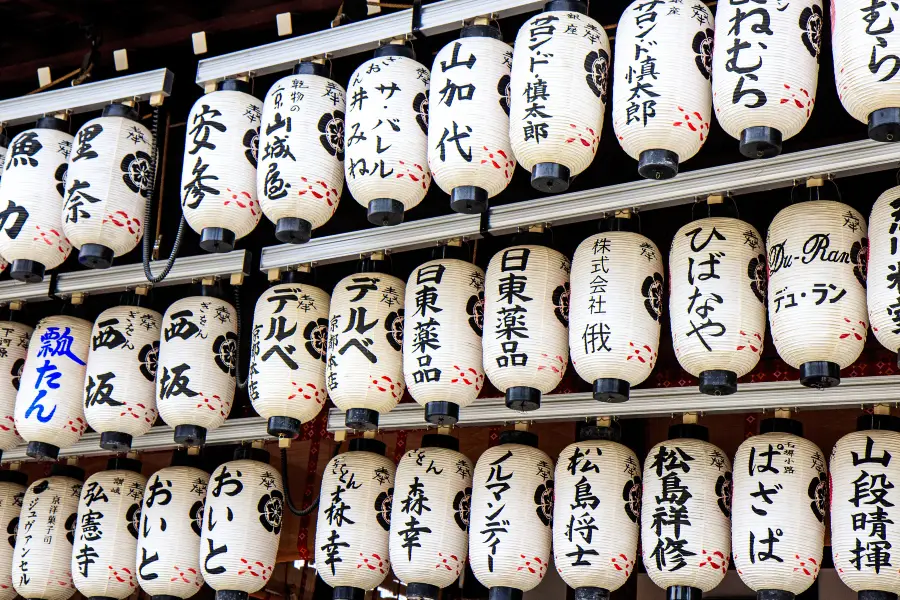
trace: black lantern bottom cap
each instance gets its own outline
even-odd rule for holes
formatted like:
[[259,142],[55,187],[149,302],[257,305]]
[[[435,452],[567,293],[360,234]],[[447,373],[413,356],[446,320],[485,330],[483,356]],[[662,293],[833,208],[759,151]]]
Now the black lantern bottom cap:
[[217,590],[215,594],[215,600],[249,600],[249,593],[245,591],[235,590]]
[[441,401],[432,401],[425,404],[425,420],[429,423],[437,425],[455,425],[459,419],[460,409],[459,405],[451,402]]
[[440,588],[434,585],[422,583],[407,583],[406,596],[410,600],[438,600],[440,592]]
[[702,590],[698,588],[687,586],[669,586],[666,591],[666,600],[701,600],[702,596]]
[[36,441],[30,441],[27,446],[26,451],[26,455],[37,460],[56,460],[59,455],[60,449],[58,446],[44,442]]
[[630,396],[630,383],[624,380],[613,378],[601,378],[595,380],[593,384],[593,398],[598,401],[612,403],[621,403],[627,401]]
[[17,259],[12,262],[10,269],[10,276],[14,279],[29,283],[35,283],[43,281],[45,271],[45,267],[42,263],[35,261],[23,259]]
[[489,600],[522,600],[524,595],[522,590],[505,586],[497,586],[489,589]]
[[194,425],[177,425],[174,430],[174,442],[191,447],[201,446],[205,443],[207,431],[206,428]]
[[583,0],[552,0],[545,3],[544,12],[554,11],[577,12],[583,14],[587,14],[586,2]]
[[85,267],[93,269],[106,269],[113,265],[114,251],[110,248],[101,244],[83,244],[79,252],[78,262]]
[[488,193],[485,189],[475,186],[460,186],[452,189],[450,202],[451,208],[455,213],[470,214],[478,214],[486,212],[489,204]]
[[821,389],[835,387],[840,384],[840,368],[837,363],[826,361],[812,361],[801,364],[800,369],[800,381],[803,386]]
[[900,141],[900,108],[885,108],[874,111],[868,116],[868,134],[870,139],[881,142],[893,142]]
[[369,222],[375,225],[384,226],[388,226],[397,225],[403,222],[404,216],[404,205],[400,202],[396,200],[388,198],[377,198],[369,202],[367,217]]
[[513,410],[527,412],[539,409],[541,404],[541,392],[536,388],[521,386],[515,386],[507,389],[505,395],[505,403],[507,407]]
[[579,587],[574,589],[574,600],[609,600],[610,596],[610,591],[604,588],[596,587]]
[[794,593],[782,590],[768,589],[757,590],[757,600],[794,600],[796,596]]
[[268,434],[274,437],[285,437],[290,439],[294,439],[300,435],[302,424],[300,420],[291,417],[281,416],[273,416],[268,419],[267,428]]
[[364,600],[365,596],[365,590],[356,587],[346,586],[334,586],[332,596],[333,600]]
[[570,184],[571,176],[569,168],[557,163],[536,163],[532,169],[531,184],[533,188],[546,193],[558,193],[565,192],[568,188]]
[[352,408],[346,411],[345,424],[348,428],[357,431],[374,431],[378,429],[379,419],[379,413],[374,410],[363,408]]
[[750,158],[770,158],[780,154],[782,147],[782,135],[780,131],[771,127],[759,126],[745,128],[741,133],[739,150],[743,156]]
[[91,596],[87,597],[87,600],[117,600],[116,598],[105,596]]
[[127,433],[111,431],[101,432],[100,443],[100,447],[106,450],[121,452],[125,452],[130,451],[133,439],[133,436]]
[[150,595],[151,600],[183,600],[181,597],[172,595],[161,594],[159,595]]
[[719,396],[730,395],[737,392],[737,376],[735,372],[726,370],[707,370],[701,372],[699,378],[699,388],[701,393],[709,395]]
[[275,237],[283,243],[298,244],[302,244],[307,242],[311,239],[312,227],[310,222],[304,219],[292,217],[284,217],[277,220],[275,230]]
[[657,180],[671,179],[678,174],[679,158],[677,154],[669,150],[659,149],[650,149],[642,152],[639,156],[638,172],[640,176],[646,179]]
[[858,592],[858,600],[898,600],[898,594],[886,591],[876,590],[862,590]]
[[233,251],[236,239],[236,234],[232,231],[228,229],[216,227],[208,227],[202,229],[199,245],[204,251],[212,253],[224,253]]

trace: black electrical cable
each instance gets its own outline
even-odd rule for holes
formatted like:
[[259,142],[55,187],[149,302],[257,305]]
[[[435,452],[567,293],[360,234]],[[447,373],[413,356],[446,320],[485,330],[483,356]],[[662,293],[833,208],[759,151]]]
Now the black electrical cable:
[[[318,505],[320,495],[316,495],[311,504],[305,508],[299,509],[293,504],[290,490],[288,465],[287,458],[287,448],[281,448],[281,469],[285,493],[285,503],[292,514],[299,516],[306,516],[313,512]],[[336,457],[339,453],[341,444],[339,441],[335,447],[333,453],[332,458]]]
[[240,286],[233,286],[234,301],[237,323],[237,348],[235,362],[236,382],[239,389],[244,390],[247,385],[249,374],[241,381],[241,369],[240,352],[241,342],[242,320],[242,315],[240,297]]

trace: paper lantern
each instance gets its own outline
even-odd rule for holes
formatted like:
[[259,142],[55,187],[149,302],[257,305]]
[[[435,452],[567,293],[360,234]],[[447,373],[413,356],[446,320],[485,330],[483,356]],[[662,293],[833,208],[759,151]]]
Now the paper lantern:
[[45,117],[38,120],[35,127],[22,132],[13,138],[6,156],[0,190],[0,252],[5,260],[12,264],[10,274],[14,279],[30,282],[42,281],[45,271],[57,267],[65,261],[72,248],[62,229],[62,214],[63,200],[66,194],[66,177],[69,155],[72,149],[73,136],[66,132],[67,122],[53,117]]
[[641,498],[641,470],[636,454],[618,442],[619,435],[608,427],[589,426],[581,429],[576,442],[563,450],[556,464],[553,533],[554,562],[564,582],[575,590],[576,599],[606,598],[625,583],[635,568],[637,556]]
[[[569,260],[557,251],[541,245],[526,244],[512,246],[495,254],[488,266],[485,285],[485,308],[483,354],[485,372],[493,385],[506,394],[506,406],[514,410],[529,411],[539,408],[542,394],[552,391],[562,379],[568,362]],[[518,240],[528,241],[527,237],[517,236]],[[600,344],[599,333],[595,343]]]
[[[892,205],[900,206],[900,187],[893,187],[881,194],[873,206],[869,221],[869,259],[866,279],[867,287],[867,306],[869,321],[876,339],[891,352],[897,353],[900,349],[900,290],[897,286],[900,281],[900,273],[897,266],[900,259],[900,232],[897,228],[900,215]],[[898,219],[893,216],[896,211]]]
[[302,61],[295,67],[292,75],[278,80],[270,89],[263,104],[263,123],[260,129],[260,150],[257,191],[263,213],[275,224],[275,236],[279,241],[289,243],[305,243],[310,239],[312,230],[325,224],[337,209],[343,184],[345,90],[329,77],[329,69],[323,64]]
[[816,200],[796,203],[781,210],[770,224],[767,236],[769,283],[768,312],[773,341],[780,357],[791,366],[800,369],[800,380],[803,385],[813,387],[832,387],[840,383],[840,370],[850,365],[859,357],[864,345],[867,331],[866,280],[869,247],[865,219],[852,207],[836,201]]
[[261,210],[257,198],[257,156],[262,103],[250,93],[249,83],[239,80],[226,80],[218,83],[216,91],[200,97],[191,109],[186,125],[186,143],[182,174],[182,210],[188,225],[200,235],[200,247],[209,252],[227,252],[232,250],[236,240],[248,235],[257,225],[261,217]]
[[216,592],[217,600],[248,600],[249,594],[262,590],[271,577],[275,564],[282,526],[284,498],[281,474],[268,464],[269,456],[266,450],[242,446],[235,451],[234,459],[219,466],[212,474],[207,491],[200,546],[201,573],[204,579]]
[[405,305],[410,307],[405,327],[408,332],[403,341],[403,370],[410,394],[419,404],[425,406],[425,421],[437,424],[455,424],[459,417],[459,410],[475,401],[484,385],[484,370],[482,364],[482,340],[484,297],[484,271],[472,263],[453,257],[453,249],[446,246],[445,257],[427,262],[413,270],[407,283]]
[[325,384],[325,362],[327,349],[330,297],[326,292],[309,284],[302,273],[289,271],[283,283],[276,283],[259,297],[255,309],[248,384],[248,394],[255,410],[261,416],[268,419],[268,431],[270,435],[294,438],[300,434],[301,425],[314,419],[322,409],[327,399]]
[[472,571],[480,583],[490,589],[490,599],[495,600],[505,598],[521,600],[523,593],[535,588],[546,574],[551,552],[551,520],[553,512],[553,462],[548,455],[537,448],[537,435],[524,431],[505,431],[500,433],[499,444],[486,450],[477,461],[473,478],[470,526],[470,545],[469,558]]
[[717,9],[713,61],[713,102],[717,119],[724,130],[739,141],[742,155],[752,158],[766,158],[779,155],[783,141],[799,133],[808,121],[815,103],[819,59],[824,21],[821,0],[803,0],[779,6],[758,6],[749,11],[745,6],[730,3]]
[[545,11],[530,18],[519,30],[515,41],[509,96],[510,114],[510,139],[516,160],[531,173],[531,186],[541,191],[555,193],[566,191],[572,178],[582,172],[592,163],[598,147],[607,97],[610,49],[607,34],[601,25],[587,15],[587,3],[580,0],[553,0],[545,4]]
[[142,510],[142,523],[139,533],[135,569],[140,587],[155,600],[187,599],[198,592],[204,582],[200,569],[200,536],[203,519],[203,512],[209,478],[209,473],[199,468],[199,457],[177,452],[173,454],[172,466],[161,469],[149,478]]
[[734,485],[732,543],[734,564],[743,582],[754,591],[766,590],[771,600],[789,600],[810,587],[816,578],[822,563],[825,527],[824,522],[828,492],[825,458],[818,446],[802,437],[802,425],[796,420],[776,418],[763,420],[760,426],[761,434],[748,439],[738,448],[734,461]]
[[650,179],[666,179],[676,176],[680,164],[695,155],[708,138],[712,116],[712,98],[711,77],[714,20],[711,11],[701,3],[674,7],[636,0],[624,11],[616,29],[615,66],[616,79],[613,86],[613,125],[620,144],[628,155],[639,161],[638,172],[642,177]]
[[390,563],[394,574],[407,585],[406,597],[438,599],[441,589],[452,585],[460,576],[466,564],[473,464],[468,458],[459,452],[459,440],[448,435],[425,434],[420,449],[407,451],[398,464],[394,486],[395,494],[390,517]]
[[429,70],[416,60],[412,48],[390,43],[375,50],[375,57],[363,63],[351,76],[345,134],[346,158],[344,166],[348,188],[357,202],[367,209],[368,222],[378,225],[395,225],[403,222],[404,212],[418,205],[424,198],[430,185],[431,175],[428,165],[427,131],[428,127],[428,95]]
[[315,544],[315,559],[318,574],[326,583],[334,588],[333,599],[338,600],[363,600],[366,591],[373,590],[384,580],[391,567],[388,548],[396,465],[384,456],[385,444],[375,439],[357,438],[350,441],[348,452],[340,454],[330,460],[322,476]]
[[[664,283],[661,253],[653,242],[640,234],[621,229],[603,232],[585,239],[576,249],[572,263],[569,344],[574,368],[580,377],[593,384],[594,399],[607,402],[622,402],[629,398],[630,388],[643,382],[650,374],[657,360],[663,304]],[[609,225],[615,229],[630,227],[630,219],[622,218]]]
[[83,400],[83,387],[92,323],[83,319],[61,315],[41,319],[30,339],[26,361],[20,377],[14,412],[15,428],[28,444],[27,455],[39,459],[56,459],[60,449],[69,448],[80,439],[87,425],[84,415]]
[[136,111],[127,105],[115,103],[105,107],[101,117],[89,121],[81,127],[75,137],[74,148],[70,156],[65,200],[62,210],[62,227],[64,235],[74,247],[80,249],[78,260],[82,265],[92,268],[108,268],[116,257],[126,254],[135,248],[142,238],[146,209],[154,175],[151,157],[153,140],[150,130],[140,122]]
[[0,527],[0,531],[5,531],[7,536],[7,543],[0,543],[0,600],[15,600],[17,593],[13,586],[12,573],[13,554],[16,542],[21,510],[27,482],[27,475],[19,471],[11,470],[0,471]]
[[708,442],[707,427],[685,423],[670,427],[668,440],[654,446],[646,458],[643,475],[643,505],[641,511],[642,560],[652,581],[658,586],[668,590],[668,597],[689,600],[699,600],[702,594],[711,591],[723,580],[727,571],[731,549],[731,500],[732,474],[730,461],[723,451]]
[[77,590],[87,598],[122,600],[138,591],[134,561],[146,478],[140,473],[141,461],[127,458],[110,458],[106,470],[96,473],[86,480],[79,500],[71,567],[74,584]]
[[167,424],[175,429],[174,438],[177,443],[192,446],[204,444],[207,432],[222,425],[230,412],[234,397],[238,346],[236,313],[231,304],[212,295],[183,298],[170,305],[163,318],[156,383],[156,391],[159,414]]
[[437,53],[432,70],[433,78],[430,85],[429,100],[431,125],[428,132],[428,163],[436,183],[451,196],[451,209],[461,213],[482,213],[488,209],[488,199],[504,191],[516,170],[509,138],[509,101],[506,88],[509,84],[512,49],[503,42],[499,29],[489,24],[475,24],[463,28],[459,40],[451,42]]
[[91,343],[87,361],[84,394],[84,412],[88,425],[100,435],[100,446],[107,450],[124,451],[130,449],[133,438],[147,433],[157,419],[155,387],[159,349],[161,315],[156,311],[138,306],[125,305],[107,309],[99,315],[92,328]]
[[341,279],[334,289],[330,307],[326,381],[329,397],[340,410],[346,411],[346,424],[350,429],[365,430],[377,429],[380,414],[388,412],[398,403],[405,390],[402,355],[405,283],[399,279],[384,273],[373,272],[372,261],[364,261],[364,271]]
[[12,559],[12,580],[15,591],[24,598],[46,600],[68,600],[75,592],[71,566],[78,505],[84,479],[84,471],[78,467],[54,463],[50,477],[38,479],[29,486],[23,498]]
[[34,331],[32,327],[12,321],[0,321],[0,347],[5,350],[0,357],[0,373],[3,377],[0,381],[0,458],[4,451],[13,449],[24,441],[17,432],[15,424],[15,403],[28,351],[29,342]]
[[0,177],[2,177],[3,170],[5,165],[5,160],[9,145],[9,138],[5,131],[0,133]]

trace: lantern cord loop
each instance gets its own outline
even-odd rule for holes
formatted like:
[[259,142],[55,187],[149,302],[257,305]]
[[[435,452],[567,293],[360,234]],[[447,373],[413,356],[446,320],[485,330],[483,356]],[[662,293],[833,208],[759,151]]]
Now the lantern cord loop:
[[238,389],[242,390],[246,389],[248,377],[241,380],[241,363],[240,356],[242,321],[242,314],[240,296],[240,286],[232,286],[234,298],[234,304],[237,322],[237,346],[238,350],[235,357],[235,376]]
[[[281,470],[283,479],[284,489],[285,503],[291,513],[297,516],[307,516],[317,508],[319,500],[318,494],[307,508],[298,509],[293,503],[290,490],[289,477],[289,473],[286,448],[281,448]],[[337,442],[333,452],[332,458],[336,457],[340,452],[341,442]]]

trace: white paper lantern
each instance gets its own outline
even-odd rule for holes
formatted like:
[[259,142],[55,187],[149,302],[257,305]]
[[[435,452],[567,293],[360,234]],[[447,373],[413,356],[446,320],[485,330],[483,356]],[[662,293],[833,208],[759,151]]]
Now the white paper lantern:
[[499,29],[491,25],[475,24],[463,28],[459,40],[451,42],[439,51],[433,64],[429,100],[431,124],[428,133],[428,162],[435,181],[451,198],[451,209],[461,213],[482,213],[488,209],[488,200],[503,191],[512,179],[516,166],[509,139],[509,103],[507,94],[513,50],[503,42]]
[[148,198],[153,177],[151,159],[153,138],[150,130],[138,120],[137,112],[123,104],[111,104],[105,108],[101,117],[89,121],[78,130],[69,162],[65,200],[62,210],[62,223],[63,233],[75,248],[80,249],[79,261],[82,265],[93,268],[109,268],[114,259],[133,250],[142,238]]
[[249,372],[248,394],[256,412],[268,420],[268,432],[272,435],[293,438],[300,434],[301,425],[314,419],[324,406],[327,399],[325,384],[325,364],[327,347],[330,298],[326,292],[305,282],[297,271],[291,271],[284,283],[277,283],[260,295],[255,308]]
[[405,282],[391,275],[367,270],[342,279],[334,288],[330,309],[326,377],[326,385],[330,398],[339,409],[346,412],[346,425],[353,429],[377,430],[379,414],[388,412],[400,401],[405,389],[402,354]]
[[262,103],[249,93],[249,84],[240,80],[226,80],[218,83],[217,90],[199,98],[192,108],[186,123],[186,143],[182,173],[182,211],[189,226],[201,235],[200,248],[210,252],[227,252],[233,249],[236,240],[248,235],[257,225],[262,214],[257,198],[257,156]]
[[582,429],[579,440],[563,449],[556,465],[553,522],[553,540],[554,562],[564,582],[576,590],[576,598],[582,599],[591,589],[599,588],[608,594],[624,585],[636,567],[642,487],[640,465],[633,451],[611,439],[611,428],[591,427]]
[[474,472],[470,524],[470,565],[478,581],[488,588],[506,588],[490,593],[521,600],[522,593],[535,588],[542,580],[547,571],[551,552],[551,521],[553,513],[554,465],[549,456],[537,448],[537,435],[522,431],[505,431],[500,434],[499,444],[485,451],[478,460]]
[[17,593],[13,586],[12,573],[13,554],[17,538],[20,517],[27,481],[27,475],[19,471],[9,470],[0,471],[0,532],[6,531],[6,543],[0,542],[0,600],[15,600]]
[[658,357],[660,326],[663,311],[664,273],[661,255],[655,244],[645,236],[627,231],[607,231],[587,238],[576,249],[572,264],[569,334],[569,346],[575,371],[584,379],[593,384],[594,398],[601,401],[620,402],[629,399],[630,388],[643,382],[651,373]]
[[108,450],[125,451],[131,448],[132,439],[148,432],[157,419],[155,384],[159,348],[161,315],[156,311],[138,306],[126,306],[109,308],[99,315],[92,328],[91,345],[87,360],[84,395],[85,418],[92,429],[100,434],[100,446]]
[[384,456],[385,444],[375,439],[356,438],[350,441],[349,451],[332,458],[326,466],[322,477],[315,544],[315,559],[318,574],[326,583],[334,588],[334,599],[363,600],[365,592],[375,589],[390,572],[389,535],[396,466]]
[[[828,492],[828,479],[824,455],[816,445],[802,437],[802,425],[796,421],[778,418],[763,420],[760,430],[762,434],[749,438],[738,448],[734,461],[734,480],[732,546],[735,567],[743,582],[754,591],[769,590],[799,594],[812,585],[821,567],[825,529],[824,522]],[[793,597],[772,595],[771,598]]]
[[54,463],[50,477],[36,480],[28,488],[23,499],[12,559],[12,577],[14,590],[24,598],[46,600],[67,600],[75,593],[71,565],[78,504],[85,472],[77,467]]
[[607,34],[600,24],[588,16],[586,2],[569,0],[553,0],[545,5],[545,11],[532,17],[520,28],[515,41],[509,97],[510,111],[510,138],[515,158],[531,175],[531,185],[540,191],[556,193],[566,191],[572,178],[585,170],[593,162],[599,143],[607,97],[610,49]]
[[159,414],[168,425],[175,428],[174,438],[177,443],[192,446],[204,444],[207,432],[222,425],[230,412],[234,398],[238,346],[236,313],[231,304],[212,295],[183,298],[170,305],[163,318],[157,371],[156,392]]
[[867,306],[869,321],[876,339],[891,352],[897,353],[900,349],[900,296],[898,264],[900,255],[900,230],[898,226],[900,219],[900,186],[889,189],[879,196],[872,209],[869,221],[869,256],[866,281],[867,285]]
[[677,588],[683,595],[677,597],[670,591],[670,597],[689,598],[690,588],[698,589],[703,593],[709,592],[723,580],[728,569],[731,549],[731,500],[732,474],[730,461],[723,451],[708,442],[708,429],[697,425],[683,424],[670,427],[669,440],[656,445],[650,451],[645,461],[643,476],[643,505],[641,511],[642,560],[652,581],[663,589]]
[[427,149],[429,69],[415,60],[415,54],[410,47],[391,44],[375,50],[375,57],[363,63],[351,76],[349,89],[345,136],[346,158],[344,165],[347,185],[355,200],[368,210],[368,221],[377,225],[395,225],[403,221],[404,212],[416,206],[424,199],[431,181]]
[[40,321],[32,335],[25,364],[20,378],[14,413],[15,426],[18,432],[28,444],[27,454],[34,458],[55,460],[60,449],[69,448],[80,439],[87,425],[84,415],[83,400],[83,388],[92,324],[88,321],[70,316],[51,316]]
[[713,64],[713,102],[717,119],[724,130],[739,141],[742,155],[752,158],[767,158],[780,154],[782,143],[801,131],[809,119],[815,103],[821,39],[824,22],[821,0],[802,0],[775,6],[754,6],[752,10],[743,5],[732,3],[717,7]]
[[459,577],[465,567],[468,545],[469,508],[471,499],[473,463],[459,451],[459,441],[451,436],[425,434],[420,449],[407,451],[398,464],[394,486],[395,498],[392,504],[389,548],[391,566],[395,575],[407,585],[407,597],[438,599],[440,589],[452,585]]
[[71,565],[74,584],[77,590],[87,598],[122,600],[138,591],[134,559],[141,518],[141,508],[147,478],[140,473],[141,461],[127,458],[111,458],[107,465],[107,470],[96,473],[85,481],[79,502]]
[[69,154],[72,150],[73,136],[66,132],[67,122],[51,117],[45,117],[38,120],[34,128],[24,131],[13,138],[6,156],[0,190],[0,252],[6,261],[12,263],[11,276],[15,279],[31,282],[42,281],[45,271],[55,268],[65,261],[72,248],[62,229],[62,210],[65,193]]
[[800,369],[801,384],[812,387],[832,387],[840,382],[840,370],[850,365],[859,357],[864,345],[868,327],[865,289],[869,247],[865,220],[859,212],[844,203],[825,200],[799,202],[780,211],[770,224],[767,236],[769,283],[768,312],[773,341],[780,357],[791,366]]
[[680,164],[695,155],[708,138],[712,116],[712,99],[711,76],[714,20],[711,11],[699,1],[689,5],[674,2],[652,3],[636,0],[623,12],[616,29],[613,95],[613,126],[620,144],[628,155],[639,161],[638,172],[642,177],[650,179],[666,179],[676,176]]
[[9,145],[10,140],[6,132],[0,132],[0,177],[2,177],[3,172],[5,164],[5,160]]
[[292,75],[279,80],[271,87],[264,100],[259,147],[261,151],[257,176],[257,192],[263,212],[275,225],[275,236],[280,241],[288,243],[306,243],[310,238],[312,230],[325,224],[337,209],[343,184],[345,90],[329,77],[329,71],[325,65],[312,62],[302,62],[296,66]]
[[0,346],[4,351],[0,353],[0,373],[2,377],[0,381],[0,458],[3,451],[10,450],[24,441],[18,433],[15,424],[15,406],[17,394],[27,355],[30,340],[34,330],[29,326],[11,321],[0,321]]
[[200,561],[200,537],[209,473],[197,467],[198,460],[181,452],[173,456],[172,466],[159,470],[149,478],[142,510],[142,523],[139,533],[135,568],[141,588],[157,600],[187,599],[197,593],[204,583]]
[[485,371],[492,384],[506,395],[506,406],[515,410],[535,410],[540,406],[541,394],[551,392],[562,379],[568,362],[569,260],[558,251],[539,245],[528,244],[512,246],[495,254],[489,264],[486,275],[485,292],[483,359]]
[[405,328],[408,332],[403,341],[404,377],[412,397],[425,408],[425,421],[437,424],[455,424],[459,417],[459,409],[474,402],[484,385],[484,370],[482,364],[482,336],[484,300],[484,270],[469,262],[449,257],[429,261],[413,270],[407,283],[405,305],[409,307]]
[[270,580],[275,564],[282,526],[284,498],[281,474],[268,464],[269,453],[261,449],[245,447],[235,451],[235,459],[221,465],[212,473],[207,491],[200,546],[200,556],[203,579],[214,589],[219,600],[247,600],[250,594],[263,589]]

